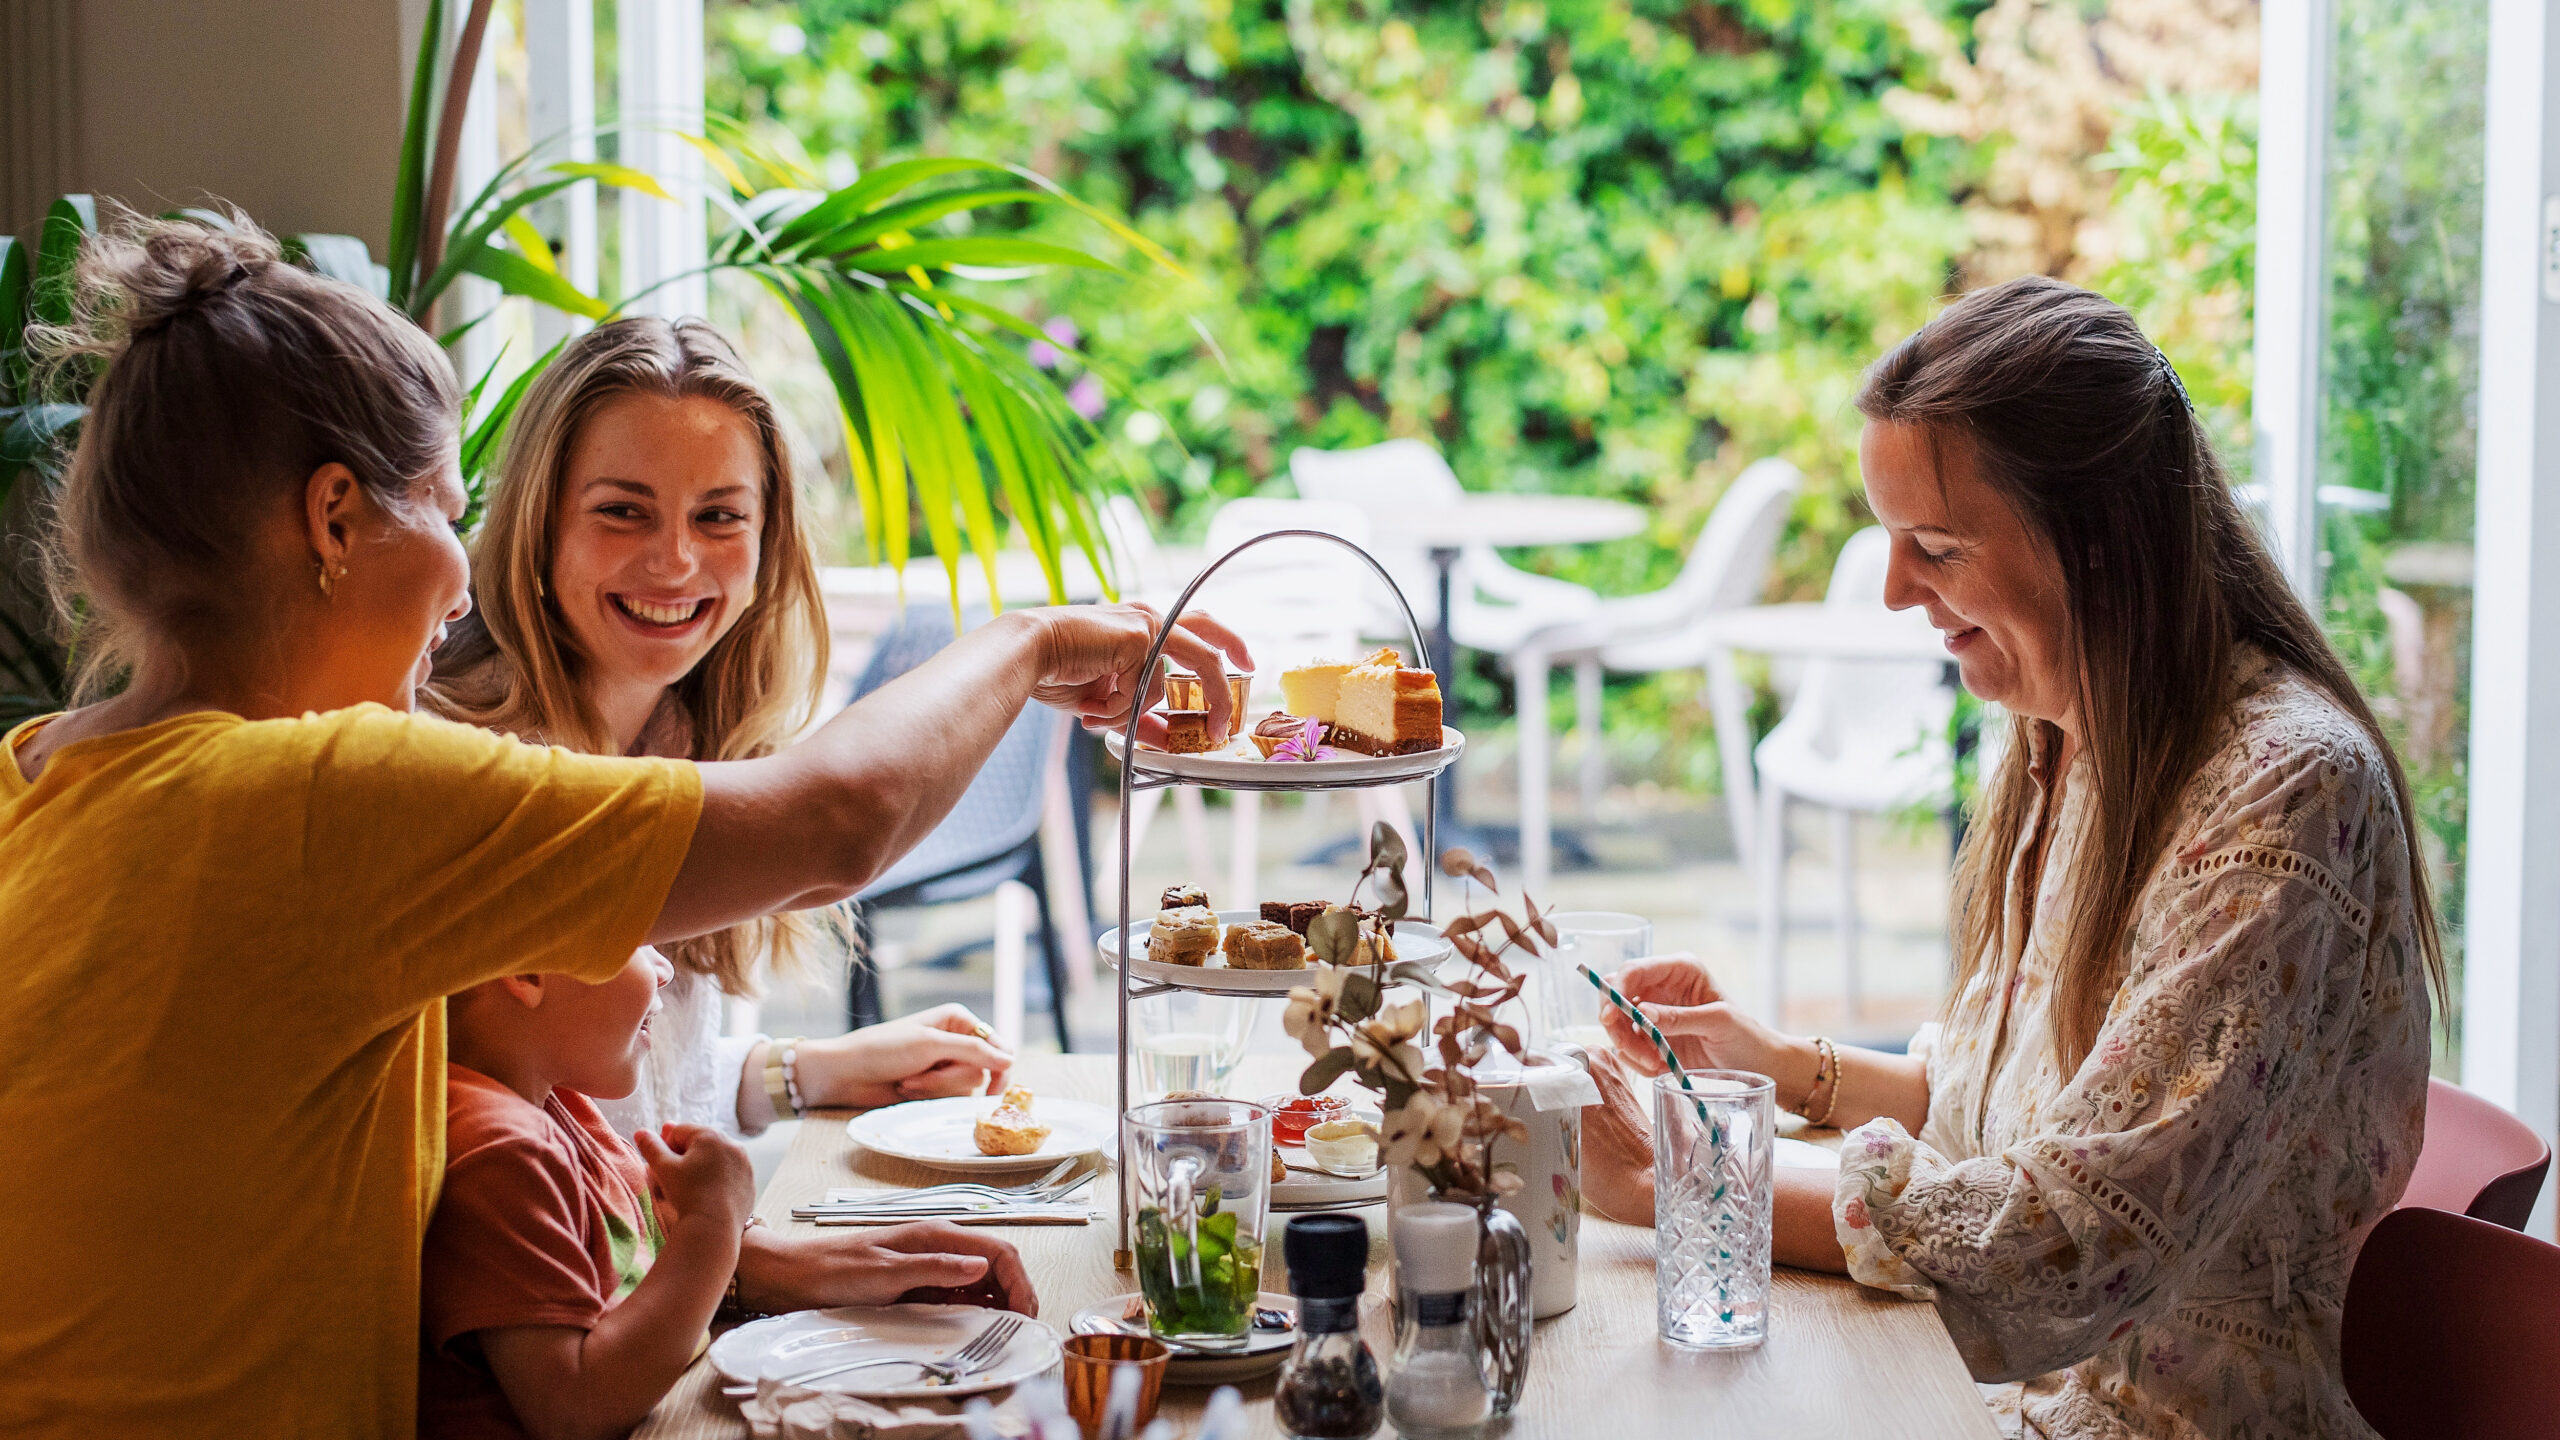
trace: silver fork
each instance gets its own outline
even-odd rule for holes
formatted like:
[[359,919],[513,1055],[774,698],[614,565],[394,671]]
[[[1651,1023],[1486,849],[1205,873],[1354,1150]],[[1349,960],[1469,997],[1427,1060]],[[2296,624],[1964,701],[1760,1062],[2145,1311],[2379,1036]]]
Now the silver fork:
[[958,1194],[979,1194],[1002,1199],[1023,1198],[1059,1184],[1083,1163],[1083,1156],[1067,1158],[1037,1179],[1010,1186],[997,1186],[979,1182],[950,1182],[907,1189],[879,1191],[879,1195],[914,1196],[940,1196]]
[[[1025,1322],[1022,1315],[1001,1311],[975,1338],[945,1361],[937,1361],[907,1357],[872,1357],[826,1367],[789,1378],[782,1383],[802,1385],[858,1369],[884,1365],[908,1365],[918,1368],[922,1377],[946,1386],[995,1366]],[[723,1392],[737,1398],[755,1394],[754,1385],[727,1387]]]
[[818,1202],[795,1207],[792,1213],[799,1220],[846,1213],[983,1207],[1060,1199],[1087,1184],[1097,1172],[1068,1174],[1080,1162],[1071,1159],[1033,1183],[1015,1187],[993,1187],[959,1184],[916,1189],[867,1192],[860,1197]]

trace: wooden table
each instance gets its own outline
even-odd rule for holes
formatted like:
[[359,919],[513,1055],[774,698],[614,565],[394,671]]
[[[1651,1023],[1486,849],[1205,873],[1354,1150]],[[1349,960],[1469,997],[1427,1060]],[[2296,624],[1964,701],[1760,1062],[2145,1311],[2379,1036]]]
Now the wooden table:
[[[1505,1433],[1520,1440],[1605,1435],[1611,1440],[1696,1440],[1712,1436],[1857,1437],[1861,1440],[1979,1440],[1997,1432],[1932,1306],[1883,1297],[1842,1279],[1781,1268],[1776,1272],[1770,1338],[1760,1349],[1738,1354],[1689,1353],[1660,1341],[1655,1333],[1652,1231],[1586,1216],[1581,1236],[1580,1305],[1538,1327],[1528,1388]],[[939,1177],[916,1166],[854,1151],[843,1132],[843,1112],[811,1117],[758,1205],[768,1226],[793,1226],[789,1211],[833,1186],[920,1184]],[[1134,1290],[1134,1278],[1110,1267],[1112,1227],[1107,1221],[1080,1228],[1023,1228],[998,1231],[1018,1246],[1041,1297],[1042,1319],[1054,1326],[1096,1299]],[[706,1362],[698,1362],[637,1434],[656,1440],[735,1440],[750,1433]],[[1038,1093],[1110,1103],[1113,1090],[1109,1056],[1030,1056],[1014,1074]],[[1248,1095],[1280,1089],[1293,1066],[1288,1057],[1255,1056],[1231,1088]],[[1187,1438],[1209,1391],[1168,1385],[1161,1410]],[[1243,1387],[1258,1437],[1276,1437],[1268,1378]]]

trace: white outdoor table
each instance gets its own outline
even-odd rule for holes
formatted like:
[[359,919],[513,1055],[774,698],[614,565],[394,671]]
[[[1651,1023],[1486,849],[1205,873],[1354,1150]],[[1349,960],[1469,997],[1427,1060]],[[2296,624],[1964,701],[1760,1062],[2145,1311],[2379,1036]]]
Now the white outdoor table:
[[[1635,505],[1597,497],[1532,494],[1467,494],[1455,502],[1421,506],[1361,504],[1376,538],[1425,549],[1436,571],[1438,611],[1429,640],[1431,668],[1447,679],[1443,687],[1444,720],[1458,726],[1455,646],[1451,628],[1455,566],[1469,546],[1516,547],[1601,543],[1640,534],[1648,522],[1647,512]],[[1465,844],[1456,812],[1457,785],[1452,774],[1439,786],[1437,828],[1440,845]]]

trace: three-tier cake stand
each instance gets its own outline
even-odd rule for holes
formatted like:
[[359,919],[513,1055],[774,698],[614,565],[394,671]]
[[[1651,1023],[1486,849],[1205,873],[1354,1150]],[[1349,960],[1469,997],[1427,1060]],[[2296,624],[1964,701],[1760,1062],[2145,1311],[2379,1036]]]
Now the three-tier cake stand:
[[[1130,1105],[1132,1050],[1131,1001],[1178,990],[1243,999],[1286,999],[1286,990],[1239,988],[1222,967],[1164,967],[1189,973],[1139,981],[1134,974],[1145,947],[1131,939],[1132,801],[1136,792],[1177,786],[1267,792],[1303,792],[1367,788],[1424,781],[1427,791],[1421,819],[1421,919],[1431,919],[1436,862],[1434,821],[1440,778],[1464,748],[1464,736],[1444,728],[1442,747],[1432,752],[1340,767],[1282,761],[1202,763],[1207,757],[1174,755],[1137,747],[1137,727],[1146,706],[1134,706],[1117,748],[1121,774],[1118,838],[1117,1025],[1117,1110],[1124,1116]],[[1357,557],[1393,595],[1413,643],[1413,654],[1427,665],[1429,653],[1411,607],[1386,570],[1364,548],[1335,534],[1292,528],[1269,532],[1245,541],[1210,563],[1186,586],[1157,629],[1139,675],[1154,677],[1173,629],[1203,585],[1244,551],[1279,540],[1304,540],[1336,545]],[[1114,1262],[1119,1270],[1132,1268],[1131,1225],[1132,1201],[1129,1166],[1118,1166],[1120,1200]],[[1248,718],[1236,715],[1231,734],[1246,734]]]

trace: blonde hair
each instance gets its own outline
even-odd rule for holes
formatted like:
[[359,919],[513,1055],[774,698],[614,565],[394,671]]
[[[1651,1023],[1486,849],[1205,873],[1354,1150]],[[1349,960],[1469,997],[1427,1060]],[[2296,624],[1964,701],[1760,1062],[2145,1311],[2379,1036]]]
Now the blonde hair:
[[375,501],[400,510],[455,452],[460,395],[448,362],[424,331],[370,294],[291,264],[272,237],[235,212],[216,219],[147,219],[124,211],[85,243],[75,268],[72,318],[64,327],[32,327],[28,339],[49,381],[83,368],[97,375],[53,518],[45,565],[56,630],[78,657],[75,699],[92,697],[133,664],[141,637],[155,632],[236,633],[256,621],[241,608],[258,600],[240,578],[254,563],[262,518],[324,464],[343,463]]
[[[580,684],[588,662],[544,592],[569,457],[584,426],[608,402],[629,395],[717,400],[750,422],[766,472],[760,562],[754,596],[729,630],[671,691],[690,725],[693,760],[736,760],[770,754],[813,719],[827,665],[828,627],[814,556],[800,523],[793,467],[772,400],[717,331],[699,320],[632,317],[602,325],[572,341],[528,390],[511,424],[483,527],[473,544],[475,610],[439,654],[426,698],[453,718],[592,753],[615,748]],[[666,947],[676,964],[715,979],[728,994],[750,994],[755,961],[770,948],[778,967],[798,962],[816,927],[807,916],[785,915],[753,921]]]

